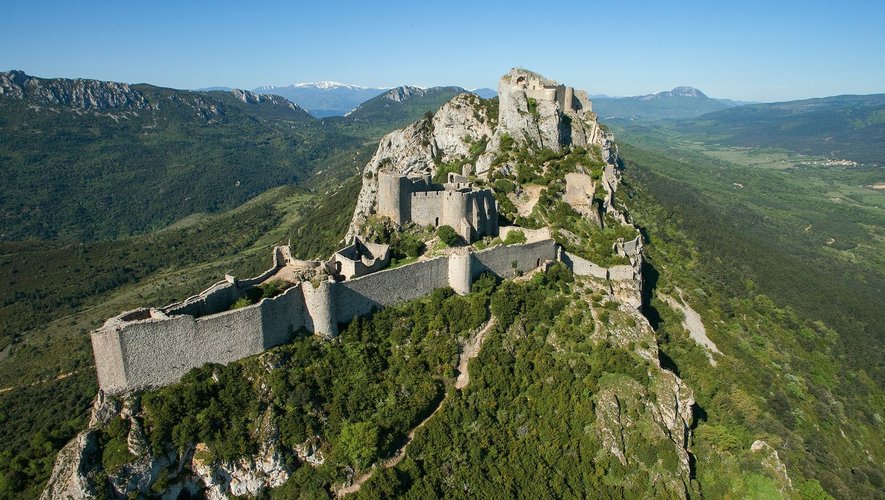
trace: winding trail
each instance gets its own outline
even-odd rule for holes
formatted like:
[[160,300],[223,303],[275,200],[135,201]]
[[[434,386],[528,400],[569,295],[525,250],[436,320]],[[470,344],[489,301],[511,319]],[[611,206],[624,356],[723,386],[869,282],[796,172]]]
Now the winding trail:
[[[333,488],[333,492],[338,499],[350,494],[359,491],[362,485],[369,479],[376,470],[394,467],[402,461],[406,454],[406,449],[413,440],[417,431],[426,425],[443,407],[451,394],[448,389],[433,412],[408,432],[405,443],[389,458],[378,462],[366,471],[355,478],[349,486],[341,486]],[[492,317],[485,325],[467,340],[460,355],[457,369],[459,373],[455,383],[455,388],[461,390],[469,384],[468,362],[477,356],[486,335],[496,325],[496,318]]]
[[12,386],[8,387],[0,388],[0,394],[13,391],[14,390],[26,387],[31,387],[51,382],[55,382],[63,380],[79,372],[81,370],[76,370],[69,372],[60,374],[54,377],[38,380],[29,384],[18,386]]

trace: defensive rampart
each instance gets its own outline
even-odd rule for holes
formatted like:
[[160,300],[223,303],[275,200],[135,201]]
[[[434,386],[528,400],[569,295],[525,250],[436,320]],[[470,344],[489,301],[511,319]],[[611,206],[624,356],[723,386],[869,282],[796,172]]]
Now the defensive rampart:
[[226,310],[236,298],[246,293],[239,283],[257,283],[256,278],[240,281],[229,279],[214,285],[204,292],[185,301],[162,309],[141,309],[125,313],[110,319],[91,335],[100,388],[107,392],[115,393],[169,384],[178,380],[191,369],[207,363],[228,363],[291,341],[298,329],[329,337],[337,335],[339,325],[383,307],[424,296],[436,289],[450,286],[458,293],[467,294],[472,283],[482,272],[490,272],[504,278],[528,272],[557,257],[557,247],[552,239],[522,245],[500,246],[473,253],[465,251],[344,281],[303,282],[272,298],[265,298],[256,304],[232,310]]

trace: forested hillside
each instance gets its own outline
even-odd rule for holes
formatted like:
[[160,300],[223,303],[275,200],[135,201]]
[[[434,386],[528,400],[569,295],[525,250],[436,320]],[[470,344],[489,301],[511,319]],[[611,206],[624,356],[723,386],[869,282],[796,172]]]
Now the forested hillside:
[[833,159],[846,159],[874,165],[885,165],[885,94],[850,95],[776,103],[747,105],[719,111],[677,125],[677,130],[703,135],[708,142],[718,142],[735,146],[781,148],[804,154],[821,155]]
[[81,240],[111,239],[159,229],[192,214],[221,212],[235,207],[271,188],[285,184],[328,189],[357,171],[383,134],[434,110],[457,93],[456,87],[410,93],[377,113],[371,103],[354,118],[316,119],[281,97],[238,91],[193,92],[142,85],[130,85],[90,80],[37,79],[20,72],[0,73],[0,133],[5,138],[0,145],[0,160],[5,180],[0,189],[0,240],[42,239]]
[[[725,484],[736,479],[734,473],[704,475],[704,463],[724,467],[750,459],[746,452],[755,436],[770,436],[770,443],[780,449],[788,470],[801,471],[809,481],[803,496],[814,497],[815,481],[836,498],[878,497],[883,483],[881,409],[885,403],[882,365],[885,316],[875,302],[885,288],[884,266],[882,194],[868,187],[882,178],[878,168],[832,168],[800,157],[774,152],[736,150],[679,140],[665,131],[644,128],[640,131],[620,130],[622,154],[635,220],[644,227],[648,238],[649,280],[657,291],[649,316],[657,319],[657,335],[664,357],[695,387],[698,406],[704,413],[695,436],[699,475],[705,493],[717,498],[726,494]],[[688,297],[727,360],[728,369],[711,367],[694,345],[674,333],[681,316],[661,299],[661,293]]]

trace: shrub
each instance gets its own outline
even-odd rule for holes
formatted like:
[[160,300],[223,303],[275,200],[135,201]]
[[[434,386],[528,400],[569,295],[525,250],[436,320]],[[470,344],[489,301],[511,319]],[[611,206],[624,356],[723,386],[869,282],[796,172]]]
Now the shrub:
[[441,225],[437,230],[437,234],[442,242],[449,246],[457,246],[462,244],[463,240],[451,226],[445,225]]
[[509,245],[526,243],[527,239],[524,232],[519,230],[511,230],[503,241],[505,245]]
[[253,304],[253,301],[248,298],[244,296],[238,299],[231,305],[230,309],[233,310],[245,307]]

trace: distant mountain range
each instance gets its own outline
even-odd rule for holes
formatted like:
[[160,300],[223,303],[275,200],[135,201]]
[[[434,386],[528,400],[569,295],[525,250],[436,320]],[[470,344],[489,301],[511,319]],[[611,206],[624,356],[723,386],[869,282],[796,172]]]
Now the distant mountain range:
[[303,107],[316,117],[341,116],[351,111],[362,103],[385,92],[388,88],[373,88],[328,81],[301,83],[284,86],[265,86],[256,88],[252,91],[261,94],[272,94],[279,95]]
[[673,125],[677,130],[703,135],[713,141],[737,146],[782,148],[805,154],[822,155],[840,159],[847,159],[862,163],[885,165],[885,94],[847,95],[774,103],[750,104],[721,110],[701,116],[693,120],[678,122]]
[[607,121],[651,121],[665,119],[678,119],[693,118],[712,112],[744,104],[739,102],[726,99],[712,99],[699,90],[688,86],[680,86],[672,90],[641,96],[614,98],[598,97],[592,100],[593,109],[598,115],[600,119]]
[[[269,85],[252,89],[253,93],[279,95],[298,105],[317,118],[336,116],[343,116],[353,111],[359,106],[369,100],[391,90],[391,88],[369,87],[331,81],[319,81],[279,86]],[[481,88],[470,91],[483,98],[492,98],[497,95],[497,91],[489,88]],[[214,86],[198,89],[198,91],[232,91],[232,87]],[[467,91],[458,87],[462,91]]]
[[497,91],[493,89],[487,88],[480,88],[470,91],[477,95],[482,98],[488,99],[493,98],[497,96]]

